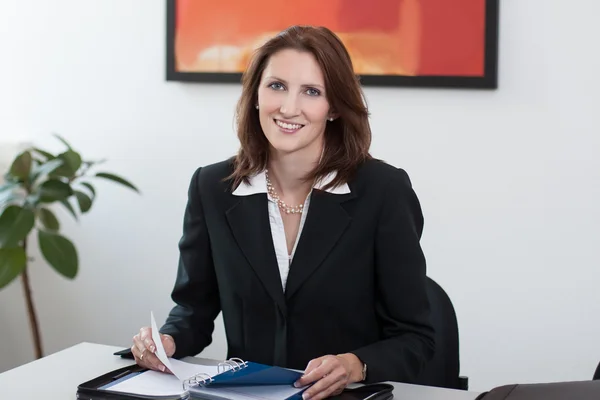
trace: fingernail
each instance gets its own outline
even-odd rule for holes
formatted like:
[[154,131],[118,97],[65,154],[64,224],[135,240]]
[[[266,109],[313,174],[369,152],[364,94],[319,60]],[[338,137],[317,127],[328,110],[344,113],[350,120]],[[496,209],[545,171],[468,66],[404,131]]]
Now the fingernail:
[[154,353],[156,349],[155,349],[154,345],[150,345],[150,351]]
[[162,372],[165,372],[165,367],[166,366],[162,365],[159,367]]
[[297,382],[294,382],[294,387],[298,388],[302,386],[301,385],[299,381],[295,381]]
[[310,394],[309,396],[306,392],[302,394],[302,396],[303,400],[308,400],[310,398]]

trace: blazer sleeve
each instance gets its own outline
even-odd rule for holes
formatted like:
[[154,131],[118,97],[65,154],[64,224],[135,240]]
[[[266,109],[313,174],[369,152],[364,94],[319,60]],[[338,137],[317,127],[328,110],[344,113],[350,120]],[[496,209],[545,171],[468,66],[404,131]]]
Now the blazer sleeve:
[[434,355],[434,330],[430,321],[430,307],[426,290],[426,261],[420,245],[420,239],[423,227],[423,217],[418,199],[412,188],[409,177],[404,170],[394,168],[393,175],[385,192],[375,240],[375,267],[377,291],[376,296],[376,311],[380,321],[381,340],[352,352],[362,361],[367,364],[367,382],[392,381],[414,383],[427,361]]
[[161,333],[170,335],[174,338],[176,347],[175,358],[196,355],[211,343],[214,326],[214,321],[220,310],[220,304],[217,281],[212,258],[209,235],[207,229],[201,197],[199,191],[200,167],[193,175],[188,192],[188,198],[183,221],[183,234],[179,242],[179,250],[180,254],[176,279],[171,296],[176,305],[171,310],[164,325],[159,329]]

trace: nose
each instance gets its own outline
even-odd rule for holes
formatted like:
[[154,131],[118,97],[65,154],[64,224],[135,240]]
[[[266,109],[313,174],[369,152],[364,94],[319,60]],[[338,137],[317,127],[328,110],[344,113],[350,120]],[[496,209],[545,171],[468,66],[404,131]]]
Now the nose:
[[299,114],[299,103],[297,97],[289,91],[283,99],[280,109],[281,114],[285,116],[294,116]]

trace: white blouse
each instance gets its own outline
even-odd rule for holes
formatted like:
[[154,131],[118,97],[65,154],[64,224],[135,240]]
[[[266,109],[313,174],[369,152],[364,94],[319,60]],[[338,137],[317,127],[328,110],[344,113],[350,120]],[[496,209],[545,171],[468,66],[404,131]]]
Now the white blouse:
[[[268,199],[268,210],[270,226],[283,289],[285,291],[290,265],[294,255],[308,212],[310,201],[310,193],[305,201],[297,236],[293,247],[292,254],[288,254],[287,245],[283,221],[280,211],[274,199],[268,194],[265,173],[264,171],[248,179],[249,183],[242,182],[234,191],[233,195],[240,196],[244,196],[261,193],[267,193]],[[345,183],[341,185],[326,191],[333,194],[349,194],[350,190],[348,185]],[[320,189],[335,178],[336,174],[332,173],[313,186],[313,188]]]

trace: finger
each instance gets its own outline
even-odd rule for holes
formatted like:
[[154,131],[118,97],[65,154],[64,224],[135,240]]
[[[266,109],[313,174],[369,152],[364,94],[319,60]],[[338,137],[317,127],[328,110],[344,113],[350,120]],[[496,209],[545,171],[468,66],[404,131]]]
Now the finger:
[[154,353],[150,353],[147,349],[144,355],[143,360],[146,364],[150,366],[150,368],[159,371],[163,372],[167,371],[165,366],[158,358]]
[[314,360],[316,361],[311,367],[308,373],[305,373],[301,379],[301,383],[307,384],[315,382],[321,379],[329,374],[334,370],[336,366],[329,357],[322,357],[324,358]]
[[144,343],[140,337],[141,336],[137,335],[133,337],[134,346],[137,348],[138,352],[138,356],[140,356],[142,352],[147,351],[147,349]]
[[321,381],[334,371],[335,365],[330,362],[323,360],[317,367],[312,370],[307,374],[303,375],[298,381],[297,387],[301,387],[315,382],[320,385],[317,388],[323,385]]
[[131,346],[131,351],[133,355],[137,365],[142,366],[140,367],[149,368],[143,360],[143,356],[144,352],[140,351],[139,347],[135,344]]
[[137,335],[133,337],[134,343],[135,351],[132,350],[137,363],[141,366],[158,371],[165,372],[166,368],[162,362],[158,358],[158,357],[147,348],[144,341]]
[[140,331],[140,339],[142,340],[146,347],[148,349],[153,353],[156,351],[156,347],[154,342],[152,338],[152,332],[151,328],[147,327],[143,327]]
[[312,386],[304,392],[302,396],[304,400],[318,400],[323,399],[328,397],[336,391],[343,387],[343,381],[340,379],[339,374],[333,373],[324,377],[318,381]]
[[139,351],[136,345],[134,343],[131,347],[131,352],[134,357],[135,361],[139,364]]
[[326,357],[319,357],[321,358],[314,359],[309,362],[302,377],[296,381],[295,386],[300,387],[307,385],[321,379],[323,374],[319,375],[320,374],[314,372],[320,367],[321,367]]
[[337,357],[327,356],[322,362],[320,366],[315,369],[311,374],[314,380],[315,376],[318,380],[314,385],[305,392],[305,398],[323,398],[329,396],[334,392],[338,391],[346,386],[349,377],[348,372],[341,360]]

